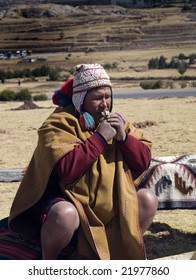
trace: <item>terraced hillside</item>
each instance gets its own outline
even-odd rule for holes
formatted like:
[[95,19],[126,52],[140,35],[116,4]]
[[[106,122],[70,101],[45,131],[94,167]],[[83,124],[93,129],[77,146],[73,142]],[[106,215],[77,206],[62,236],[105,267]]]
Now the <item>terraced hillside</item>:
[[12,6],[7,9],[1,9],[0,14],[0,28],[1,32],[0,41],[0,52],[10,51],[14,51],[22,49],[29,49],[35,52],[56,52],[65,51],[69,52],[86,51],[84,52],[117,50],[140,49],[158,47],[194,46],[196,42],[196,18],[195,11],[182,12],[181,8],[137,9],[128,9],[118,6],[92,6],[74,7],[65,5],[47,4],[38,4],[34,7],[29,4],[23,5]]

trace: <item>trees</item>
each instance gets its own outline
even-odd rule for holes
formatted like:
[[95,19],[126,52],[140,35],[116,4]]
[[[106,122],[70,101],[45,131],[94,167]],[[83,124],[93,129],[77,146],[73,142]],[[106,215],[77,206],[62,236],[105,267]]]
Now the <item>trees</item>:
[[152,58],[149,60],[148,67],[150,69],[158,69],[159,67],[159,59],[157,58]]
[[166,61],[166,58],[162,55],[161,57],[160,55],[159,62],[159,69],[163,69],[168,68],[168,65]]
[[168,68],[177,69],[182,76],[186,71],[189,66],[190,65],[195,63],[196,58],[196,54],[192,54],[188,56],[187,56],[182,53],[181,52],[178,56],[172,57],[171,61],[167,63],[167,59],[162,55],[161,54],[160,58],[152,58],[149,60],[148,67],[150,69],[166,69]]
[[150,69],[163,69],[168,68],[168,65],[166,61],[166,59],[163,55],[161,56],[159,57],[161,58],[152,58],[149,60],[148,67]]
[[182,75],[185,73],[188,67],[188,64],[186,62],[182,61],[183,62],[179,62],[177,68],[179,73]]

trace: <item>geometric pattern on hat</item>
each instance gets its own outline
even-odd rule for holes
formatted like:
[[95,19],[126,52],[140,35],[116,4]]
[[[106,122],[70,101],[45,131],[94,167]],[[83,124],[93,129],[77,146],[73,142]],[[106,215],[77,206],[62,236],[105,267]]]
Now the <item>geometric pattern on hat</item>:
[[85,95],[86,95],[87,91],[88,91],[95,88],[103,86],[107,86],[112,87],[111,82],[109,77],[107,73],[103,67],[99,64],[81,64],[76,66],[76,70],[74,74],[73,85],[73,90],[72,101],[76,109],[80,114],[81,112],[81,107],[83,103]]

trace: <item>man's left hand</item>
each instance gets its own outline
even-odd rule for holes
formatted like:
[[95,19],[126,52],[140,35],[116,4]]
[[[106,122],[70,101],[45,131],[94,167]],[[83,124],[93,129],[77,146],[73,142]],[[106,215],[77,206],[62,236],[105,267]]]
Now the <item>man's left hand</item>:
[[111,124],[110,125],[116,129],[117,133],[115,137],[116,140],[119,141],[124,141],[126,137],[126,133],[124,127],[124,123],[121,117],[116,113],[110,113],[106,118],[107,122]]

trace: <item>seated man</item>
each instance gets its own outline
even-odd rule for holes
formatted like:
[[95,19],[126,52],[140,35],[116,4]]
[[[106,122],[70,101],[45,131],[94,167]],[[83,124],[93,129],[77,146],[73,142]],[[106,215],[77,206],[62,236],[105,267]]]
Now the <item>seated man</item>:
[[11,230],[27,239],[39,233],[41,234],[42,254],[43,259],[57,259],[61,251],[71,242],[75,242],[78,253],[89,259],[145,259],[145,252],[142,235],[152,222],[158,204],[156,196],[148,189],[142,189],[136,192],[137,184],[149,166],[151,158],[151,142],[145,139],[142,132],[137,130],[131,123],[125,121],[120,114],[112,111],[113,98],[111,81],[108,75],[100,64],[84,64],[77,66],[73,78],[69,79],[53,97],[53,102],[59,106],[46,120],[38,131],[38,143],[27,170],[12,205],[9,220],[9,226]]

